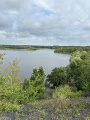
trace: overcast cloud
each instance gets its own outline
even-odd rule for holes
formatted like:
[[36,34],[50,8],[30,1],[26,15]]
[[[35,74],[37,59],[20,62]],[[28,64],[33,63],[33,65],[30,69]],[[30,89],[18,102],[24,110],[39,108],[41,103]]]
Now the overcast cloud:
[[0,44],[19,44],[38,45],[85,45],[90,45],[90,0],[0,0]]

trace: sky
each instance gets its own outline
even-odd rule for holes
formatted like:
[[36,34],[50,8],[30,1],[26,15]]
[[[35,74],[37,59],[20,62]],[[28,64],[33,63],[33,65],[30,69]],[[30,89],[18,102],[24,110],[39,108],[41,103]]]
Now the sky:
[[20,45],[51,45],[70,46],[90,46],[90,0],[0,0],[0,44]]

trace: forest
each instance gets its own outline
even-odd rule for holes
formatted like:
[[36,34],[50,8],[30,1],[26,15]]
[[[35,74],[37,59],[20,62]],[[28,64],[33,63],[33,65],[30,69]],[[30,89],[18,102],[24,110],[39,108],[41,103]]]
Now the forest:
[[[53,113],[53,117],[60,117],[59,115],[60,113],[63,120],[65,116],[66,118],[65,113],[62,117],[63,110],[67,108],[71,113],[71,106],[76,112],[76,116],[74,116],[76,118],[81,118],[80,110],[84,111],[86,107],[86,106],[90,106],[90,102],[88,98],[87,102],[85,102],[81,102],[74,105],[68,100],[71,99],[71,100],[76,98],[80,99],[82,99],[82,96],[90,97],[90,52],[89,47],[84,47],[86,48],[80,47],[79,46],[77,51],[77,47],[63,47],[61,48],[63,49],[59,48],[60,51],[60,49],[64,51],[66,48],[67,53],[72,53],[70,59],[70,63],[68,66],[64,67],[58,67],[53,69],[50,74],[49,74],[46,76],[42,67],[37,68],[33,69],[32,75],[31,75],[30,79],[25,78],[24,82],[20,80],[19,75],[19,70],[18,61],[16,58],[11,64],[11,62],[7,65],[9,66],[4,66],[3,60],[3,56],[6,54],[0,54],[0,107],[0,113],[5,112],[12,112],[23,113],[24,115],[25,111],[23,107],[22,108],[23,105],[32,104],[38,106],[36,107],[40,107],[40,103],[43,107],[47,108],[47,106],[51,104],[52,108],[57,114]],[[45,91],[45,90],[49,89],[54,91],[52,94],[52,98],[48,98],[48,97]],[[40,112],[45,115],[41,115],[39,119],[41,120],[41,118],[44,119],[46,113],[44,113]],[[69,120],[71,116],[71,120],[73,117],[72,115],[75,114],[75,113],[71,114],[67,113],[69,114],[68,120]],[[89,114],[87,112],[87,116],[82,116],[86,119],[89,120],[88,118]],[[83,103],[86,105],[83,108]],[[3,69],[2,70],[2,65],[5,68]],[[58,106],[58,101],[60,104],[60,106]],[[46,81],[45,79],[45,75],[46,77]],[[72,50],[72,51],[69,50],[73,49]],[[67,50],[68,48],[68,52]],[[72,52],[73,50],[73,54]],[[61,109],[61,113],[60,111]]]
[[70,54],[78,50],[79,51],[90,51],[90,46],[82,46],[84,47],[78,46],[65,46],[63,47],[59,47],[54,50],[55,53],[59,53]]
[[26,45],[0,45],[0,49],[3,50],[11,49],[16,50],[36,50],[36,48],[32,46]]

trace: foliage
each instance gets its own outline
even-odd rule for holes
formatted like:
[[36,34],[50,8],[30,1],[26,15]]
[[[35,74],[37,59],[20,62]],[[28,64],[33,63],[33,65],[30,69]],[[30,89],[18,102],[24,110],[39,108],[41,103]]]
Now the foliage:
[[47,84],[49,84],[50,87],[50,83],[51,85],[52,83],[54,88],[60,85],[65,85],[67,82],[67,77],[66,68],[62,67],[58,68],[54,68],[51,73],[51,74],[48,75],[46,80],[47,82]]
[[[3,63],[3,55],[5,54],[0,54],[0,112],[5,111],[12,111],[16,110],[18,111],[22,111],[20,106],[18,105],[25,104],[26,104],[33,101],[44,98],[45,96],[44,92],[45,90],[44,82],[45,76],[45,74],[43,68],[41,67],[33,69],[33,72],[30,78],[30,80],[25,79],[22,83],[20,80],[19,75],[19,71],[18,60],[16,59],[11,63],[10,61],[8,65],[9,66],[4,66]],[[57,100],[57,104],[58,106],[58,102],[64,99],[65,98],[73,98],[80,97],[81,93],[81,91],[77,92],[77,90],[79,90],[90,91],[90,52],[82,51],[77,51],[73,53],[70,58],[70,64],[66,67],[54,68],[51,73],[51,74],[48,75],[46,81],[46,85],[51,86],[49,85],[53,84],[53,88],[57,87],[55,90],[55,92],[53,94],[53,98],[58,98]],[[76,87],[69,87],[68,85],[64,85],[71,81],[73,81],[75,86]],[[4,67],[4,69],[1,68]],[[61,84],[62,86],[60,86]],[[58,87],[59,85],[60,87]]]
[[56,48],[54,52],[57,53],[65,53],[69,54],[74,52],[77,51],[90,51],[90,47],[89,46],[85,47],[77,46],[63,46],[65,47],[61,46],[63,47],[58,47],[57,50]]
[[39,75],[37,76],[36,77],[34,81],[29,81],[29,86],[30,84],[29,91],[33,90],[32,91],[30,95],[31,97],[32,95],[31,99],[33,96],[33,100],[40,99],[44,98],[44,94],[45,96],[44,91],[45,89],[42,79],[40,79]]
[[45,96],[44,92],[45,88],[43,83],[44,81],[45,75],[44,71],[42,67],[39,67],[38,71],[37,68],[33,69],[33,72],[30,78],[30,80],[25,79],[23,83],[23,89],[26,90],[26,94],[31,102],[32,101],[33,101],[37,99],[41,99],[44,98],[44,94]]
[[19,99],[18,99],[21,94],[20,93],[21,86],[20,85],[19,72],[19,68],[17,63],[19,62],[16,60],[15,60],[11,63],[9,63],[8,67],[5,67],[4,72],[4,74],[3,72],[0,78],[0,99],[1,103],[0,104],[1,104],[0,111],[7,111],[15,109],[18,109],[19,111],[19,106],[17,104],[19,103]]
[[18,105],[25,104],[26,104],[30,102],[35,101],[35,100],[44,98],[44,90],[45,88],[43,83],[45,76],[43,68],[41,67],[37,70],[36,68],[37,73],[35,75],[33,71],[33,73],[31,78],[33,79],[29,80],[25,79],[24,82],[21,82],[19,76],[19,70],[18,61],[16,58],[11,64],[11,62],[7,65],[9,66],[2,66],[6,69],[2,69],[5,71],[0,76],[0,107],[1,105],[0,110],[0,112],[5,111],[7,112],[15,110],[20,111],[21,111],[21,107]]
[[40,79],[39,82],[44,82],[45,77],[45,73],[44,72],[43,67],[39,67],[38,71],[37,68],[33,69],[33,72],[30,78],[30,81],[36,80],[35,79],[38,75],[39,77],[38,78]]
[[[17,58],[12,61],[14,62],[9,62],[7,66],[5,66],[4,72],[4,76],[5,78],[9,77],[9,81],[13,83],[12,84],[16,82],[19,82],[20,80],[19,75],[20,69],[18,65],[19,62]],[[6,81],[8,80],[7,78]]]
[[27,45],[0,45],[0,49],[7,49],[5,50],[10,49],[12,49],[17,50],[15,49],[22,50],[37,50],[35,47]]
[[0,54],[0,59],[3,59],[3,55],[6,55],[4,54]]
[[2,68],[3,60],[3,56],[6,54],[2,53],[4,54],[0,54],[0,78],[2,73],[3,72],[1,68]]
[[3,111],[8,112],[12,112],[10,111],[14,112],[12,111],[22,112],[22,107],[20,107],[20,106],[16,104],[12,104],[11,102],[3,101],[1,102],[0,103],[1,108],[0,106],[0,112],[5,112]]
[[29,79],[28,81],[25,77],[23,84],[23,90],[25,90],[29,88]]
[[78,91],[72,91],[72,88],[67,85],[63,86],[60,86],[56,88],[54,93],[53,94],[53,98],[59,98],[60,96],[64,96],[66,98],[75,98],[80,97],[82,92],[80,91],[76,92]]
[[78,52],[74,52],[71,57],[70,60],[70,64],[67,69],[68,78],[71,79],[73,79],[74,82],[76,87],[79,89],[77,90],[83,90],[90,91],[90,52],[88,52],[82,51],[84,52],[76,51]]

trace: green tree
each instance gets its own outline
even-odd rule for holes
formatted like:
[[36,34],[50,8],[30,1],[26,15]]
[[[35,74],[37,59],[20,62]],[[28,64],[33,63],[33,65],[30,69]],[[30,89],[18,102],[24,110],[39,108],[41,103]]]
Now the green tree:
[[70,59],[70,64],[67,69],[67,72],[70,80],[72,78],[78,90],[89,90],[90,92],[90,52],[84,52],[86,51],[81,52],[77,51],[78,52],[73,53]]
[[12,83],[12,84],[16,82],[19,82],[20,80],[19,74],[20,70],[19,65],[18,66],[19,62],[17,58],[12,61],[14,62],[10,62],[9,61],[8,66],[6,64],[4,71],[5,74],[4,75],[9,77],[9,81],[13,82]]
[[45,77],[45,73],[44,72],[43,67],[39,67],[39,69],[35,68],[34,70],[33,68],[33,72],[30,78],[30,81],[34,81],[37,76],[39,76],[38,79],[39,83],[40,81],[43,82],[44,82]]
[[[81,66],[79,70],[80,70],[81,73],[77,76],[76,80],[75,80],[77,88],[82,90],[89,91],[90,91],[90,64],[89,66],[85,65],[84,65],[82,66]],[[78,71],[77,70],[77,72],[78,72]]]
[[45,87],[42,80],[42,77],[40,77],[39,72],[38,74],[35,78],[34,80],[30,80],[29,83],[29,89],[28,90],[30,91],[29,94],[30,99],[36,100],[37,99],[41,99],[45,97],[45,92],[44,94],[45,90]]
[[[2,91],[2,95],[3,93],[2,98],[4,98],[7,102],[7,100],[10,101],[14,102],[16,98],[17,94],[17,93],[20,89],[20,83],[19,72],[18,61],[15,59],[11,64],[11,61],[7,67],[6,65],[4,70],[3,68],[3,72],[4,72],[2,79],[3,80]],[[15,97],[12,97],[13,96]]]
[[23,89],[25,90],[29,88],[29,79],[28,81],[25,77],[23,84]]
[[47,75],[47,80],[46,78],[47,84],[49,84],[50,87],[50,83],[51,85],[52,83],[54,88],[55,86],[58,87],[59,85],[63,85],[67,83],[67,77],[66,68],[61,67],[59,68],[54,68],[51,73],[52,74]]
[[30,80],[25,79],[23,83],[24,96],[27,96],[29,101],[33,101],[37,99],[41,99],[44,98],[45,94],[44,95],[45,90],[44,81],[45,75],[44,71],[42,67],[39,67],[39,69],[35,68],[34,70],[33,68],[33,72],[30,78]]
[[[29,84],[32,84],[33,87],[34,87],[35,92],[34,92],[34,96],[36,96],[36,98],[40,99],[44,97],[45,94],[44,94],[44,91],[45,91],[44,81],[45,77],[46,76],[44,72],[43,67],[39,67],[39,69],[36,68],[35,69],[33,69],[33,72],[30,79],[30,83]],[[37,93],[37,94],[36,93]],[[36,95],[35,95],[36,94]]]

